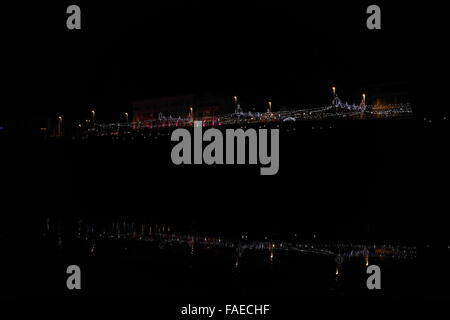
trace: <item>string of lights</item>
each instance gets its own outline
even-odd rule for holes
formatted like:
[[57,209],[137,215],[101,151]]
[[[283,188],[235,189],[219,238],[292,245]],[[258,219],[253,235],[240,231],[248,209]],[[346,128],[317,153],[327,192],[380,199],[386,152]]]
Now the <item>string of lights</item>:
[[[343,103],[336,97],[331,106],[308,108],[304,108],[295,110],[271,112],[259,113],[261,112],[245,112],[241,109],[237,112],[230,114],[226,114],[208,119],[202,121],[204,127],[210,127],[228,125],[238,125],[279,122],[338,119],[363,119],[393,117],[409,116],[413,113],[410,104],[399,104],[379,106],[363,105],[365,104],[358,105]],[[182,127],[192,127],[194,123],[190,116],[185,118],[168,116],[165,116],[160,113],[157,119],[150,119],[138,122],[116,123],[94,123],[92,130],[97,131],[110,131],[133,130],[145,128],[152,130],[163,129],[168,129]]]
[[[247,250],[269,250],[273,255],[273,251],[284,251],[315,254],[333,257],[342,262],[346,259],[362,257],[369,258],[391,257],[393,259],[417,259],[417,248],[413,246],[390,244],[367,244],[343,242],[336,241],[332,242],[313,240],[297,240],[293,242],[285,241],[277,241],[265,238],[264,240],[248,240],[248,234],[244,233],[239,239],[229,239],[218,236],[202,236],[177,232],[173,232],[171,226],[152,225],[136,223],[116,222],[105,225],[96,225],[79,220],[78,238],[90,242],[95,249],[95,242],[101,240],[112,240],[135,241],[156,243],[162,248],[169,246],[186,246],[191,250],[202,247],[207,248],[223,248],[234,249],[241,254]],[[49,225],[46,232],[52,232]]]

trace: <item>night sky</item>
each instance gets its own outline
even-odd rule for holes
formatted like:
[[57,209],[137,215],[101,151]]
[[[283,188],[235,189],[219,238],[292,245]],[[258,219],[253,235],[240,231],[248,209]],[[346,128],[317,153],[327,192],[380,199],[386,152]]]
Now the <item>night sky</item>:
[[439,107],[424,103],[415,95],[438,90],[439,82],[435,74],[445,72],[445,66],[438,60],[445,56],[442,24],[437,7],[421,8],[408,2],[387,3],[378,1],[382,12],[382,30],[371,31],[366,28],[368,2],[330,4],[322,1],[313,4],[263,1],[248,2],[245,6],[238,2],[222,1],[213,6],[209,2],[187,1],[175,1],[132,3],[77,1],[82,11],[82,31],[66,29],[66,11],[69,2],[58,3],[20,4],[10,8],[5,21],[10,28],[6,35],[7,49],[7,106],[1,112],[12,118],[29,118],[62,114],[68,119],[86,119],[91,109],[95,107],[98,121],[118,119],[124,111],[131,111],[131,102],[136,99],[191,93],[210,93],[239,96],[241,101],[259,106],[270,98],[276,106],[322,105],[330,101],[331,85],[336,85],[341,99],[351,102],[358,102],[367,82],[403,81],[411,86],[411,100],[416,103],[417,110],[428,112]]
[[[220,293],[225,297],[265,297],[259,283],[273,283],[272,296],[282,299],[293,283],[287,270],[300,274],[294,262],[286,270],[271,262],[269,266],[283,277],[267,277],[259,266],[244,276],[241,287],[232,279],[244,269],[226,271],[232,278],[224,277],[208,264],[217,257],[208,256],[205,267],[190,262],[181,269],[162,255],[143,254],[140,260],[131,258],[143,250],[126,246],[120,254],[95,255],[73,237],[80,217],[117,219],[138,217],[194,234],[240,236],[243,231],[260,240],[267,237],[291,239],[297,232],[309,242],[317,232],[319,241],[388,242],[417,245],[424,254],[416,265],[398,261],[408,285],[401,293],[421,292],[432,297],[437,293],[448,296],[450,249],[448,226],[448,153],[448,13],[442,2],[380,1],[244,1],[231,0],[197,1],[168,0],[124,1],[35,1],[2,4],[2,94],[0,98],[0,145],[2,218],[0,232],[2,259],[0,273],[6,278],[0,289],[0,298],[11,295],[36,297],[57,296],[70,304],[64,312],[86,300],[66,300],[66,265],[83,263],[83,277],[87,276],[80,298],[95,297],[94,305],[117,314],[118,308],[101,302],[102,294],[156,294],[166,300],[144,299],[146,316],[153,314],[153,306],[174,303],[171,279],[183,279],[180,284],[192,303],[199,292],[210,300],[212,291],[204,289],[198,279],[204,279],[206,288],[220,288],[216,282],[231,289]],[[259,165],[175,165],[171,160],[172,145],[168,130],[136,130],[108,136],[84,126],[82,139],[70,134],[71,126],[91,117],[94,108],[97,123],[122,120],[125,112],[131,113],[134,100],[189,94],[237,95],[244,108],[250,104],[262,111],[270,98],[273,109],[324,106],[331,102],[333,85],[343,102],[360,103],[363,91],[370,101],[370,83],[387,84],[395,82],[407,84],[414,117],[397,119],[273,122],[280,130],[280,171],[274,176],[259,176]],[[361,303],[359,293],[352,299],[338,299],[335,306],[320,298],[317,305],[308,303],[295,286],[291,306],[298,316],[304,305],[312,305],[315,310],[331,311],[333,318],[340,314],[366,315],[368,310],[385,312],[390,305],[408,312],[394,290],[395,303],[384,303],[377,294],[371,305]],[[66,8],[74,3],[81,7],[81,30],[66,29]],[[372,3],[381,6],[381,30],[366,29],[367,8]],[[64,252],[57,248],[59,229],[52,230],[48,238],[43,232],[47,218],[62,222]],[[58,116],[63,117],[63,136],[53,138],[51,128]],[[148,268],[148,261],[163,262],[160,274]],[[168,300],[155,285],[155,278],[172,294]],[[335,279],[335,261],[330,260],[327,281]],[[396,280],[389,271],[383,275],[383,288]],[[117,306],[124,306],[128,319],[135,306],[127,307],[122,296]],[[62,303],[44,303],[46,315]],[[255,292],[244,289],[255,279]],[[362,312],[346,312],[362,306]]]

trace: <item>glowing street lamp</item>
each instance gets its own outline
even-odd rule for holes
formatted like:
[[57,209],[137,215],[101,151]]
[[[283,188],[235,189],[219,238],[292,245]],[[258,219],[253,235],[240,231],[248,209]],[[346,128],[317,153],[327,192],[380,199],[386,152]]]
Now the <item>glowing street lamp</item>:
[[58,136],[61,137],[62,131],[62,118],[60,115],[58,118]]
[[363,98],[363,103],[365,106],[365,100],[366,96],[363,92],[362,96]]
[[93,110],[91,111],[93,119],[93,123],[95,123],[95,110]]
[[268,102],[269,106],[269,113],[271,113],[272,102],[270,101]]
[[333,94],[333,98],[335,98],[336,94],[336,88],[334,85],[332,88]]
[[235,113],[237,113],[237,96],[234,96],[235,108]]
[[126,118],[126,122],[127,124],[129,120],[129,116],[127,112],[124,113]]

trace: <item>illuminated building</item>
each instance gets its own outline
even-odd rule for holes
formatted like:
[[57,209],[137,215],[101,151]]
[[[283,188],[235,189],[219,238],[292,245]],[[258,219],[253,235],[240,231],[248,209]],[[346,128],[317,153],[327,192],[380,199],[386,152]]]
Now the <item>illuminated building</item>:
[[217,115],[229,112],[233,107],[233,99],[214,95],[202,95],[188,94],[190,95],[168,96],[146,100],[142,100],[133,102],[133,122],[138,122],[142,121],[159,119],[161,117],[186,118],[190,117],[194,120],[211,120]]

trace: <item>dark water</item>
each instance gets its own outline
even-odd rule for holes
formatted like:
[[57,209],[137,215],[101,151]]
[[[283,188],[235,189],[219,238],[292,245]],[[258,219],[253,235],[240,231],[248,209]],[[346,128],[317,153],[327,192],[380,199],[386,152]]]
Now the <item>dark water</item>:
[[[280,140],[280,172],[274,177],[259,177],[259,167],[242,166],[218,167],[176,167],[170,161],[170,136],[162,136],[157,140],[110,141],[106,138],[86,141],[47,141],[20,139],[3,139],[3,158],[8,174],[4,184],[7,188],[1,228],[2,274],[7,276],[1,288],[1,297],[53,298],[130,297],[175,303],[195,300],[210,301],[266,299],[279,302],[286,308],[285,301],[318,297],[324,301],[331,299],[384,299],[448,298],[449,270],[448,235],[442,203],[446,191],[437,183],[449,174],[444,165],[448,159],[442,147],[446,130],[444,126],[428,126],[416,119],[396,121],[357,121],[302,124],[283,128]],[[47,216],[61,219],[67,225],[75,225],[77,217],[102,218],[133,217],[176,226],[177,231],[198,234],[216,234],[232,237],[245,231],[258,238],[291,239],[294,233],[301,239],[310,239],[316,233],[320,241],[358,241],[362,243],[387,242],[417,245],[417,260],[371,260],[382,268],[382,291],[368,291],[365,286],[366,270],[364,259],[348,260],[340,267],[337,280],[335,273],[336,264],[333,258],[310,255],[276,252],[271,263],[268,252],[245,252],[236,269],[236,251],[205,249],[191,254],[189,248],[160,248],[152,244],[121,241],[99,241],[94,255],[89,250],[90,243],[76,240],[75,229],[66,228],[63,246],[59,249],[57,239],[42,236]],[[70,264],[79,264],[83,271],[83,289],[81,293],[68,292],[65,287],[65,268]]]
[[450,249],[439,247],[418,247],[417,258],[370,257],[370,264],[377,264],[382,270],[381,284],[382,290],[368,291],[366,284],[366,265],[363,257],[346,258],[336,271],[336,262],[333,256],[275,250],[271,258],[270,250],[245,250],[239,258],[235,248],[220,248],[196,244],[193,251],[190,245],[171,244],[161,247],[159,242],[150,242],[134,240],[102,239],[95,241],[95,250],[91,250],[93,241],[64,237],[60,243],[57,234],[47,234],[34,243],[16,243],[15,247],[3,247],[2,251],[9,259],[2,264],[2,273],[8,275],[1,297],[54,298],[70,297],[76,294],[67,290],[65,284],[67,265],[78,264],[83,272],[82,291],[79,295],[86,297],[162,297],[183,299],[190,298],[206,299],[245,298],[289,299],[293,297],[378,298],[390,299],[397,298],[448,298],[447,286],[450,282],[448,271],[450,264]]

